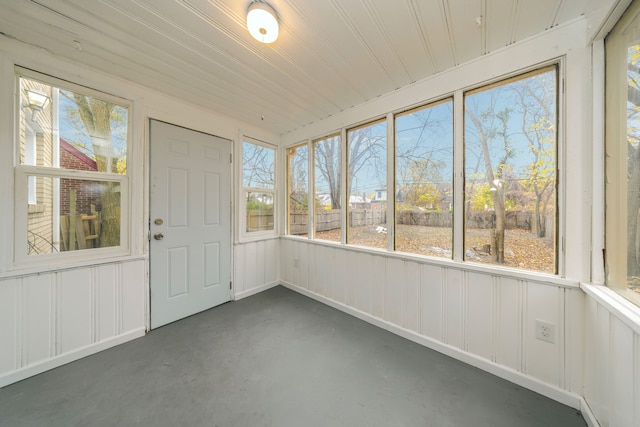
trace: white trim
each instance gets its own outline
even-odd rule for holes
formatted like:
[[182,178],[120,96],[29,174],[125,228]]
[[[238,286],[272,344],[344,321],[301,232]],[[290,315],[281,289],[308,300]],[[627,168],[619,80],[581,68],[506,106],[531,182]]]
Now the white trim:
[[18,278],[45,273],[60,272],[81,268],[98,266],[108,264],[118,264],[138,261],[147,259],[147,254],[142,255],[130,256],[120,256],[108,257],[104,256],[99,259],[92,259],[79,262],[70,263],[60,266],[61,265],[44,266],[40,264],[29,268],[17,269],[5,272],[0,272],[0,287],[2,279]]
[[613,290],[603,285],[597,285],[585,283],[580,283],[580,288],[597,302],[603,306],[613,315],[634,331],[635,333],[640,335],[640,307],[625,299]]
[[579,288],[580,284],[577,280],[573,280],[564,278],[554,275],[525,270],[512,269],[495,265],[466,262],[459,262],[447,259],[396,251],[393,252],[382,249],[360,246],[352,244],[345,244],[319,239],[310,239],[293,236],[280,236],[281,239],[296,241],[303,241],[307,243],[331,247],[338,249],[351,250],[389,258],[414,261],[422,264],[435,265],[447,268],[454,268],[463,271],[470,271],[527,281],[534,281],[538,283],[567,288]]
[[236,301],[249,297],[277,286],[280,284],[280,280],[275,280],[266,284],[258,286],[254,288],[240,292],[234,294],[233,300]]
[[145,335],[145,328],[141,327],[117,336],[92,344],[83,347],[25,367],[0,376],[0,388],[60,366],[124,343]]
[[[240,140],[238,146],[237,155],[238,159],[237,163],[238,191],[238,234],[238,241],[247,242],[277,237],[279,228],[278,223],[280,219],[278,218],[280,210],[278,204],[278,175],[279,169],[278,164],[278,160],[280,152],[277,145],[258,140],[240,133]],[[274,175],[273,188],[244,187],[244,161],[243,148],[245,142],[253,144],[260,147],[273,150],[274,156]],[[250,232],[246,230],[246,191],[269,193],[273,195],[273,212],[274,218],[273,229],[269,230],[254,231]]]
[[591,282],[599,284],[605,284],[605,277],[603,253],[605,246],[605,59],[604,40],[600,39],[594,42],[592,46],[592,148],[592,195],[591,246]]
[[583,418],[589,427],[600,427],[600,424],[597,419],[590,407],[585,399],[581,397],[580,400],[580,408],[579,408]]
[[343,304],[287,282],[281,281],[282,285],[287,288],[351,315],[359,319],[386,330],[411,341],[446,355],[494,375],[547,397],[575,409],[581,410],[582,406],[582,397],[574,393],[561,389],[556,386],[549,384],[517,371],[433,339],[429,338]]

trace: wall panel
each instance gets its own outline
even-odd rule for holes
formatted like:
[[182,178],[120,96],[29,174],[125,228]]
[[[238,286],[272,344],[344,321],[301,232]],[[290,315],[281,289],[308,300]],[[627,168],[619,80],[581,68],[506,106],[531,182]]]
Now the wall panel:
[[407,329],[416,332],[420,332],[420,313],[419,309],[420,297],[420,267],[417,263],[411,262],[405,262],[401,284],[403,288],[402,296],[403,298],[403,308],[402,306],[403,317],[402,326]]
[[586,332],[584,342],[585,346],[584,371],[584,396],[589,408],[602,427],[637,427],[640,423],[640,327],[640,308],[620,298],[610,289],[600,286],[583,284],[582,287],[585,292],[584,321]]
[[[466,269],[429,263],[347,246],[334,247],[308,240],[283,238],[281,242],[283,256],[292,258],[282,260],[284,271],[283,284],[333,304],[374,323],[414,338],[418,341],[493,372],[502,372],[509,379],[522,381],[537,391],[546,391],[552,396],[579,408],[575,395],[562,395],[567,383],[580,387],[581,379],[569,381],[565,369],[573,363],[565,358],[565,345],[581,345],[582,338],[578,337],[569,342],[565,338],[566,321],[571,323],[572,333],[582,334],[580,320],[584,312],[580,289],[569,281],[565,286],[543,281],[525,280],[479,269]],[[542,341],[535,337],[535,319],[552,323],[555,328],[554,343]],[[292,274],[285,273],[295,258],[307,256],[307,261],[299,260],[299,272]],[[305,284],[305,275],[321,276],[327,280],[324,287],[310,278],[308,290]],[[578,361],[571,375],[577,375],[583,362]],[[573,292],[571,302],[565,298],[566,292]],[[580,350],[572,349],[570,354],[577,354]]]
[[498,292],[497,299],[496,316],[495,361],[498,363],[519,371],[523,370],[522,362],[523,336],[522,308],[523,302],[522,296],[525,285],[517,280],[509,278],[499,278],[497,285]]
[[54,318],[52,301],[53,295],[54,281],[52,275],[41,275],[22,278],[22,293],[21,298],[23,302],[22,318],[21,322],[23,340],[22,365],[28,365],[48,358],[53,355]]
[[93,309],[91,284],[92,274],[91,269],[74,269],[57,273],[57,297],[58,301],[56,313],[57,329],[57,346],[58,353],[65,353],[91,344],[93,323],[92,314]]
[[469,272],[467,276],[465,294],[466,292],[466,305],[465,310],[467,314],[465,317],[465,350],[491,360],[493,359],[493,340],[495,339],[493,323],[495,308],[493,303],[494,297],[494,278],[488,275]]
[[461,349],[463,348],[463,285],[462,281],[463,275],[462,271],[447,267],[445,275],[445,307],[444,322],[445,328],[444,341],[448,344]]
[[438,266],[425,264],[420,266],[420,317],[421,321],[420,328],[420,333],[438,341],[443,341],[443,319],[444,315],[443,306],[444,291],[443,280],[444,269]]
[[404,262],[396,258],[386,258],[386,279],[384,282],[384,319],[394,324],[398,325],[402,324],[403,290],[403,282],[402,284]]
[[95,333],[98,341],[116,335],[117,319],[116,308],[118,304],[116,300],[117,295],[120,296],[117,292],[116,269],[116,265],[105,265],[97,268],[96,281],[96,298],[97,302],[96,307],[96,329]]
[[240,299],[252,295],[265,289],[276,285],[279,277],[292,277],[293,260],[289,257],[290,263],[286,265],[280,265],[279,250],[288,251],[287,255],[292,255],[293,251],[292,247],[281,246],[278,238],[237,244],[233,248],[233,273],[232,278],[234,299]]
[[3,348],[0,352],[0,373],[9,372],[17,368],[18,366],[17,354],[21,346],[19,341],[20,335],[17,334],[18,322],[19,304],[21,300],[18,296],[18,290],[21,279],[6,279],[0,282],[0,342]]
[[144,259],[34,274],[0,280],[0,339],[2,343],[0,354],[0,387],[137,337],[144,335],[145,325],[146,272]]
[[[562,333],[564,329],[564,294],[561,288],[531,282],[527,282],[526,309],[524,333],[525,333],[525,372],[548,383],[561,387],[563,382],[562,376],[564,343]],[[553,324],[555,331],[555,338],[553,343],[540,340],[536,338],[536,320],[541,320]]]

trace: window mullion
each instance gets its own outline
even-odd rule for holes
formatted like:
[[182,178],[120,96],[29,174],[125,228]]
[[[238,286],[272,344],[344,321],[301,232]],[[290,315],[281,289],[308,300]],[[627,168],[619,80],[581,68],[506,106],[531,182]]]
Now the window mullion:
[[396,173],[395,168],[395,122],[393,113],[388,113],[387,118],[387,193],[386,197],[387,201],[386,212],[387,218],[386,222],[387,232],[387,250],[392,251],[395,249],[395,177]]
[[453,221],[453,260],[459,262],[464,261],[464,215],[465,211],[464,204],[464,187],[465,183],[464,174],[464,98],[463,91],[459,90],[454,93],[454,100],[453,104],[454,114],[453,118],[454,132],[454,165],[453,178],[454,198]]
[[347,239],[348,215],[347,175],[348,173],[348,161],[347,129],[342,127],[341,131],[340,150],[342,154],[340,158],[341,176],[340,185],[341,189],[341,243],[346,245]]

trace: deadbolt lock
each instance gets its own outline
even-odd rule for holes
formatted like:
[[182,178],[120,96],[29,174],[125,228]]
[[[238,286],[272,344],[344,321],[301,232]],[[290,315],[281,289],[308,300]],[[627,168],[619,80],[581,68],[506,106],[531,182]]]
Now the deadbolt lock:
[[163,223],[163,219],[159,218],[158,218],[154,220],[154,224],[157,225],[162,225]]

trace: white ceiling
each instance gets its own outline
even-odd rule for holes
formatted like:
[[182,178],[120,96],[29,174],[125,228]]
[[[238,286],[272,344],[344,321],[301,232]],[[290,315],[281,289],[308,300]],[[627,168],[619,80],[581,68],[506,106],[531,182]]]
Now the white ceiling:
[[279,40],[270,45],[262,45],[251,37],[245,27],[245,14],[250,0],[0,0],[0,34],[42,47],[52,53],[149,87],[279,134],[290,132],[396,89],[400,88],[582,16],[597,13],[607,15],[619,1],[615,0],[267,0],[278,12],[281,24]]

